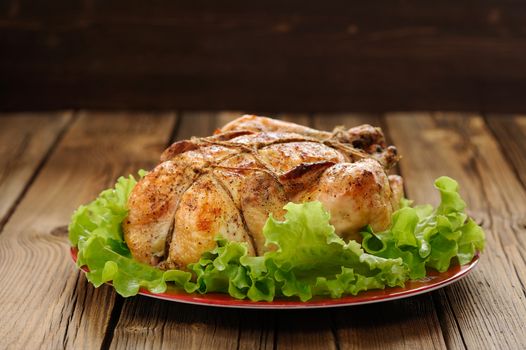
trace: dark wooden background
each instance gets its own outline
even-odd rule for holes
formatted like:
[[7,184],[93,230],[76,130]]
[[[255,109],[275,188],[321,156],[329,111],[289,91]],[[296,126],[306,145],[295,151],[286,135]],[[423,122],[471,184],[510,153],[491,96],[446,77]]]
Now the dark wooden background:
[[483,112],[526,112],[526,2],[495,0],[393,1],[252,1],[70,0],[0,0],[0,110],[39,110],[73,108],[129,109],[239,109],[259,111],[299,111],[469,110]]

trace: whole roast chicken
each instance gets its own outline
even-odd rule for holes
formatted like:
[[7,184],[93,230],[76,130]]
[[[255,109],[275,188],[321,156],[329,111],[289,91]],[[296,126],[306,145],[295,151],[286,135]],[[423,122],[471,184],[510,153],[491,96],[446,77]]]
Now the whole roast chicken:
[[391,215],[398,207],[403,191],[401,177],[386,173],[399,159],[395,147],[387,146],[381,130],[369,125],[362,125],[346,130],[340,127],[331,132],[321,131],[295,124],[263,117],[245,115],[227,124],[212,136],[176,142],[163,152],[160,163],[137,183],[130,196],[128,203],[129,213],[123,224],[125,241],[136,260],[165,269],[178,268],[185,269],[187,264],[198,261],[202,253],[215,247],[214,237],[219,234],[229,240],[246,242],[250,255],[261,255],[273,247],[266,247],[262,229],[270,213],[276,218],[283,218],[285,205],[290,202],[320,201],[331,214],[331,223],[343,239],[359,239],[358,231],[368,224],[377,232],[389,227]]

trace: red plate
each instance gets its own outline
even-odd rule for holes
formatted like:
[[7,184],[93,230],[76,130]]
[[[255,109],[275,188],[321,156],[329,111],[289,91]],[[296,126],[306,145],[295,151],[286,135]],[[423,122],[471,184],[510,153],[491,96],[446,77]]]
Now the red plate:
[[[194,293],[190,294],[175,288],[170,288],[164,293],[152,293],[145,289],[141,288],[139,294],[154,298],[184,303],[220,307],[255,309],[299,309],[320,308],[348,306],[374,303],[405,298],[429,292],[443,287],[459,280],[470,272],[477,265],[479,258],[478,253],[469,264],[462,266],[456,265],[451,267],[448,271],[441,273],[432,270],[428,271],[428,275],[424,279],[411,281],[406,282],[405,287],[399,287],[387,288],[383,290],[371,290],[360,293],[355,296],[346,296],[336,299],[319,297],[315,297],[307,302],[302,302],[296,299],[276,299],[272,302],[255,302],[247,300],[239,300],[231,297],[227,294],[219,293],[198,294]],[[71,251],[72,258],[76,263],[77,257],[77,249],[72,246]],[[82,270],[86,272],[87,268],[83,267]]]

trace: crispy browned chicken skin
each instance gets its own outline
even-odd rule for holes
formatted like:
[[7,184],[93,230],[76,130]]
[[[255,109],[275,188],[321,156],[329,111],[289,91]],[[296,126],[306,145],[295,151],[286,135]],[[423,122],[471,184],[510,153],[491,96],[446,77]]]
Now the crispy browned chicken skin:
[[395,175],[388,176],[387,171],[399,160],[394,146],[387,147],[381,130],[368,125],[364,125],[345,130],[339,127],[332,132],[320,131],[295,124],[262,117],[246,115],[226,125],[212,136],[176,142],[163,153],[160,164],[143,178],[132,191],[128,204],[129,213],[123,225],[125,240],[136,260],[163,268],[185,268],[187,264],[197,261],[202,253],[215,247],[214,237],[219,234],[228,239],[247,243],[251,255],[260,255],[269,249],[265,244],[262,228],[270,212],[279,219],[284,215],[283,206],[289,202],[320,201],[331,214],[331,221],[339,235],[346,239],[357,238],[357,232],[369,223],[375,231],[387,229],[391,215],[396,210],[403,194],[402,179]]

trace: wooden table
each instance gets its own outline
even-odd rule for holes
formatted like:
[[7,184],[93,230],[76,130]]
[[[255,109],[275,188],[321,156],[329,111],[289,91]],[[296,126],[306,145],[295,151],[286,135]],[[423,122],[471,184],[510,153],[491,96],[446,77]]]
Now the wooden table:
[[117,177],[155,164],[161,152],[171,141],[197,135],[206,135],[240,113],[168,112],[136,113],[64,112],[39,114],[7,114],[0,118],[0,348],[24,349],[93,348],[208,348],[212,349],[299,348],[334,349],[361,348],[526,349],[526,117],[449,113],[394,113],[383,115],[278,115],[284,119],[326,129],[342,124],[350,126],[366,122],[381,126],[403,156],[399,170],[405,178],[407,195],[418,202],[438,203],[432,184],[436,177],[446,174],[460,181],[462,194],[469,204],[469,212],[487,231],[487,248],[477,269],[465,279],[441,290],[408,299],[356,307],[310,311],[251,311],[192,306],[155,300],[141,296],[123,299],[108,286],[93,288],[72,262],[68,252],[67,225],[72,212],[76,207],[91,200],[103,189],[112,185]]

